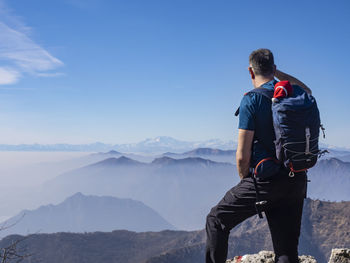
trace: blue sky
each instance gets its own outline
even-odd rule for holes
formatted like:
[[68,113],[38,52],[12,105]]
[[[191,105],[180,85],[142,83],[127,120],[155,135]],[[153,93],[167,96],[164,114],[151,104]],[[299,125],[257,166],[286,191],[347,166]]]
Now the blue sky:
[[327,139],[321,141],[329,144],[350,147],[350,140],[346,138],[350,130],[348,85],[350,34],[350,2],[346,0],[340,1],[310,1],[154,0],[0,0],[0,143],[88,143],[98,141],[109,143],[137,142],[146,138],[164,135],[184,140],[204,140],[214,138],[226,140],[237,140],[237,120],[233,114],[244,92],[252,88],[247,70],[249,53],[255,49],[263,47],[270,48],[274,53],[277,67],[297,77],[310,87],[318,102],[323,122],[327,130]]

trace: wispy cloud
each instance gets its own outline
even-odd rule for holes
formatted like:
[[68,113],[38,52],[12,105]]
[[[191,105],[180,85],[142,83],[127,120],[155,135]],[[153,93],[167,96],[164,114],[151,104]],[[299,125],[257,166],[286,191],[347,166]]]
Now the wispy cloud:
[[12,84],[17,82],[20,76],[20,74],[18,71],[10,69],[0,67],[0,85],[8,84]]
[[52,73],[37,73],[36,75],[40,77],[54,77],[65,76],[65,74],[61,72],[56,72]]
[[0,1],[1,12],[0,25],[0,84],[11,84],[15,83],[26,74],[33,74],[40,77],[55,76],[61,75],[60,73],[52,72],[46,72],[51,71],[63,65],[63,62],[53,56],[46,50],[31,39],[28,35],[30,28],[25,25],[16,17],[10,14],[10,11],[4,6],[4,2]]

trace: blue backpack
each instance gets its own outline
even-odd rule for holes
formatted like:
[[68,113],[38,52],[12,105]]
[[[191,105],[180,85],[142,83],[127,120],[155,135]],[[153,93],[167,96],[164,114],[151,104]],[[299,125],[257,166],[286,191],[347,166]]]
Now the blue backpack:
[[[319,139],[319,132],[321,127],[324,136],[324,129],[320,121],[320,116],[316,101],[314,97],[306,92],[299,86],[293,84],[293,93],[291,96],[272,101],[273,91],[263,88],[257,88],[247,93],[259,93],[271,101],[272,107],[273,123],[276,139],[274,142],[275,146],[276,156],[262,159],[256,166],[254,170],[255,177],[265,178],[275,174],[280,170],[282,165],[289,170],[289,176],[293,177],[295,173],[305,171],[315,165],[319,156],[327,151],[320,151],[318,143]],[[238,115],[239,111],[235,113]]]

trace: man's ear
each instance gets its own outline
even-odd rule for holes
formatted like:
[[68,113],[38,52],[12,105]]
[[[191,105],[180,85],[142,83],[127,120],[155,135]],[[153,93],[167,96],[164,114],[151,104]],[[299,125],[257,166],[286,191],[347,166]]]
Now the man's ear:
[[251,79],[255,79],[255,75],[253,71],[252,67],[248,67],[249,72],[251,76]]

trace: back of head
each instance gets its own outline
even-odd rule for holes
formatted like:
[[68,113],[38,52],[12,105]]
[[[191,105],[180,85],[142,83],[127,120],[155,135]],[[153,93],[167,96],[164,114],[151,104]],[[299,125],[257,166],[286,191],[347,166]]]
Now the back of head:
[[274,74],[275,67],[274,62],[274,58],[272,52],[268,49],[257,49],[250,54],[249,59],[249,63],[250,65],[253,69],[255,75],[260,75],[266,77],[268,77]]

